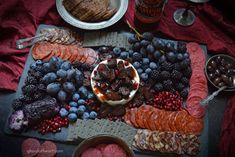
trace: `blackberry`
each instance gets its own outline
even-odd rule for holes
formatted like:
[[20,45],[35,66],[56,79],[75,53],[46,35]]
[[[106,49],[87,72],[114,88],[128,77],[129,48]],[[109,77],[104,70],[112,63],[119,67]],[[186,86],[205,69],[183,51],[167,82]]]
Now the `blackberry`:
[[190,78],[192,73],[192,71],[190,67],[189,67],[185,69],[183,73],[185,77]]
[[169,79],[171,75],[170,74],[168,71],[162,71],[160,74],[160,76],[161,80],[165,80]]
[[132,58],[133,61],[140,61],[142,59],[142,55],[140,53],[136,52],[134,52]]
[[190,65],[190,60],[187,59],[180,62],[180,67],[181,69],[185,69],[189,67]]
[[184,42],[178,41],[177,45],[177,49],[179,53],[185,53],[187,49],[186,47],[186,43]]
[[182,76],[181,81],[184,85],[188,85],[189,81],[186,77],[183,77]]
[[46,86],[44,84],[40,84],[36,87],[38,87],[38,90],[42,91],[46,91]]
[[22,91],[24,95],[28,95],[29,96],[36,92],[37,88],[35,85],[26,85],[22,87]]
[[180,94],[185,100],[187,98],[188,94],[188,90],[189,89],[185,88],[180,92]]
[[19,99],[15,99],[12,105],[12,107],[15,111],[18,110],[22,109],[23,105],[23,102]]
[[157,92],[159,92],[163,90],[163,85],[160,83],[158,83],[154,85],[154,90]]
[[173,86],[173,82],[170,80],[167,80],[163,81],[163,86],[165,90],[172,90]]
[[174,63],[173,65],[173,69],[179,71],[181,70],[181,67],[179,63]]
[[180,78],[184,75],[182,73],[176,70],[173,70],[171,74],[171,77],[174,81],[176,79],[177,80],[182,79]]
[[32,69],[29,69],[28,72],[28,76],[30,76],[34,77],[34,74],[36,71]]
[[32,75],[37,79],[39,79],[43,77],[43,73],[42,73],[38,71],[37,71]]
[[36,78],[32,76],[28,76],[25,81],[25,84],[37,84],[37,79]]
[[181,91],[183,90],[185,86],[181,83],[179,83],[175,85],[176,90]]
[[164,70],[169,72],[173,69],[173,65],[170,63],[166,61],[162,63],[161,66],[161,70],[164,71]]
[[29,96],[25,96],[24,100],[25,98],[25,103],[29,103],[28,104],[32,102],[33,102],[33,98]]
[[35,67],[35,71],[37,71],[43,73],[45,72],[44,67],[40,65],[38,65]]
[[151,79],[155,80],[155,81],[160,78],[160,71],[158,70],[153,70],[150,75]]
[[35,101],[36,100],[43,99],[44,95],[43,93],[39,92],[35,93],[33,96],[33,100]]

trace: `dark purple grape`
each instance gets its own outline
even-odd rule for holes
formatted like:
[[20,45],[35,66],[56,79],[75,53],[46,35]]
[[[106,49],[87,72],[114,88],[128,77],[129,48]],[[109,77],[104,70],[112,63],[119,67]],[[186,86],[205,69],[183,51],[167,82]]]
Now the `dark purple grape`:
[[145,32],[142,34],[143,38],[144,39],[149,41],[153,41],[152,40],[154,36],[153,33],[149,32]]
[[148,45],[146,50],[147,50],[148,53],[153,54],[155,50],[155,49],[152,45]]
[[164,55],[162,55],[159,60],[159,63],[162,63],[166,61],[166,56]]
[[143,46],[140,50],[140,54],[142,54],[142,57],[146,57],[147,56],[147,52],[145,48]]
[[141,47],[140,42],[136,42],[133,46],[133,51],[139,51]]
[[128,38],[128,42],[131,44],[134,44],[138,41],[135,36],[132,36]]
[[174,63],[176,60],[176,56],[174,52],[170,52],[166,54],[167,59],[172,63]]
[[168,42],[166,45],[166,50],[169,51],[174,51],[176,49],[174,48],[175,44],[171,42]]
[[154,57],[155,59],[159,59],[161,56],[161,52],[157,50],[154,52]]
[[165,45],[165,42],[164,41],[160,39],[154,38],[152,42],[154,47],[157,49],[164,49]]
[[149,41],[145,40],[141,40],[140,44],[142,47],[146,47],[151,43]]

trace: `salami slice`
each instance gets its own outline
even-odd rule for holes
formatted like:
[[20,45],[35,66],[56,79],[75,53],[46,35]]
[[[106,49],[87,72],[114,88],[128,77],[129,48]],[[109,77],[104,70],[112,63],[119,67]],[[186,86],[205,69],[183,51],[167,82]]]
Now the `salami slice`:
[[39,152],[40,148],[40,144],[38,140],[37,139],[29,138],[25,140],[24,140],[21,146],[22,152],[22,156],[25,157],[32,157],[36,156]]
[[[117,144],[108,144],[105,148],[102,155],[104,156],[102,157],[127,157],[127,155],[124,149]],[[93,156],[88,156],[91,157]],[[95,156],[98,157],[100,156]]]
[[81,157],[103,157],[101,151],[99,149],[95,148],[90,148],[86,149],[82,154]]
[[57,148],[55,144],[53,142],[49,141],[46,141],[41,145],[40,150],[37,156],[35,157],[53,157],[55,156],[57,152]]

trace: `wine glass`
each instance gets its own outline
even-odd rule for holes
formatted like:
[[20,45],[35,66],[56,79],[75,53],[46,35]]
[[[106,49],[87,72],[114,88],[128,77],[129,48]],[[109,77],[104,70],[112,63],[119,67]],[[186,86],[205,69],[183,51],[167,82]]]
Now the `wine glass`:
[[[193,24],[195,20],[196,17],[194,13],[190,10],[191,4],[188,4],[186,8],[177,9],[174,13],[173,17],[176,23],[182,26],[189,26]],[[208,0],[187,0],[194,3],[204,3],[210,1]]]

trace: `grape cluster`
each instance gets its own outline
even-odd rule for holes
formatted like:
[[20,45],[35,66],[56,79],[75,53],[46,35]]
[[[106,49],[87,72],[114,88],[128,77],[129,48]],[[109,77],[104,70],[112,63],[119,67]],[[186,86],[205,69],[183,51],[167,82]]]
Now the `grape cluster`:
[[[65,104],[69,103],[68,107],[62,107],[59,112],[61,117],[67,117],[71,121],[75,121],[79,117],[85,119],[91,118],[92,119],[96,118],[97,114],[93,111],[89,112],[86,108],[85,101],[87,99],[93,98],[94,94],[84,86],[83,87],[84,76],[82,72],[78,69],[73,67],[71,63],[68,61],[64,61],[57,57],[53,57],[47,62],[42,62],[41,64],[43,68],[44,72],[42,77],[41,79],[41,83],[39,87],[43,89],[50,95],[56,98],[64,106],[66,106]],[[33,64],[30,66],[34,66],[34,62]],[[42,88],[44,84],[45,88]],[[40,61],[36,61],[36,63],[38,62]]]
[[131,45],[132,43],[132,48],[133,54],[129,56],[134,66],[137,70],[140,76],[143,81],[147,81],[152,80],[154,89],[157,93],[158,92],[166,90],[167,91],[176,91],[180,92],[182,97],[187,98],[187,91],[189,79],[191,76],[191,72],[190,61],[189,56],[186,50],[186,44],[183,42],[178,42],[176,45],[175,42],[165,40],[157,38],[150,32],[146,32],[139,36],[135,35],[131,36],[128,40]]

